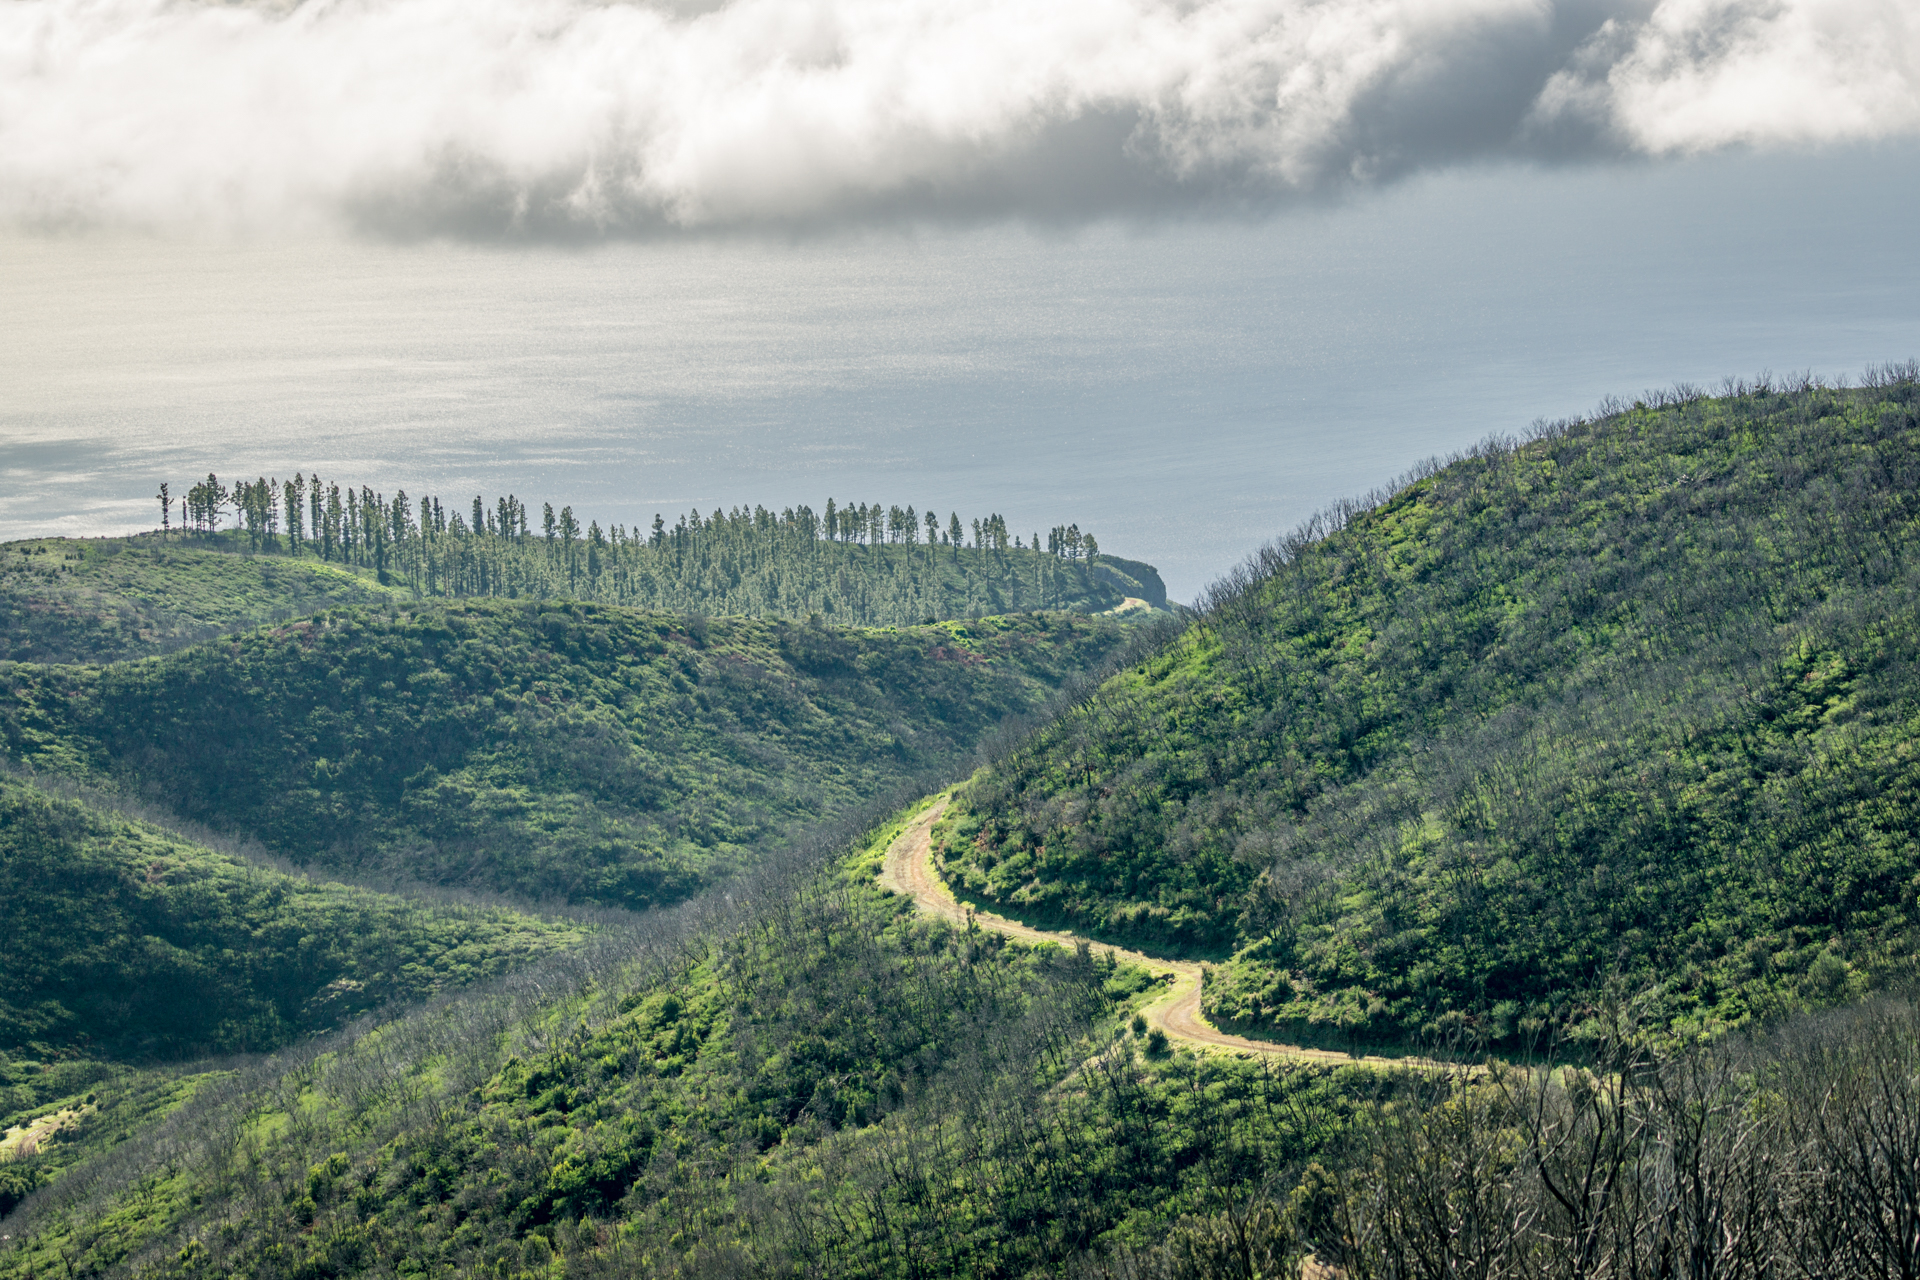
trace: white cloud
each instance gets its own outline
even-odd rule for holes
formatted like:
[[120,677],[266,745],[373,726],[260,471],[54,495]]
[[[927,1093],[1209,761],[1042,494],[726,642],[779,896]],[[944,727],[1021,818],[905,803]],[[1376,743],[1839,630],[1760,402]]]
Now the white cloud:
[[1650,153],[1886,136],[1920,129],[1920,33],[1906,0],[1663,0],[1657,5],[1536,0],[736,0],[706,12],[571,0],[315,0],[285,8],[163,0],[6,0],[0,7],[0,217],[18,223],[100,222],[231,227],[344,222],[404,233],[606,234],[898,216],[1088,216],[1226,202],[1242,204],[1479,157],[1622,148]]
[[1544,88],[1536,119],[1577,112],[1606,121],[1624,145],[1653,154],[1698,152],[1736,144],[1810,144],[1880,138],[1920,130],[1920,10],[1908,0],[1665,0],[1639,23],[1611,19]]

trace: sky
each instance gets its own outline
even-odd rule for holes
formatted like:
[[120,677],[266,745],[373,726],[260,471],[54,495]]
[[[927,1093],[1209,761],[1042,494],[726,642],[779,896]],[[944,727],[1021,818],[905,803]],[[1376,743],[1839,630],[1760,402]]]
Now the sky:
[[1733,146],[1806,146],[1907,136],[1920,126],[1920,10],[1908,0],[1057,0],[740,0],[719,4],[604,3],[599,0],[306,0],[302,3],[205,4],[186,0],[11,0],[0,8],[0,214],[20,225],[279,230],[334,226],[394,236],[565,238],[668,235],[695,229],[821,227],[860,221],[1025,217],[1066,221],[1192,209],[1259,211],[1293,198],[1379,184],[1419,171],[1502,157],[1565,165],[1623,156],[1690,157]]

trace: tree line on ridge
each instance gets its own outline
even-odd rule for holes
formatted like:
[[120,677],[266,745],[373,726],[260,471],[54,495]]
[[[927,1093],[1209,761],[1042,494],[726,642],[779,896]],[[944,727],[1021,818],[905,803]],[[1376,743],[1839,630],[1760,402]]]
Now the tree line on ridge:
[[823,619],[849,625],[902,625],[930,619],[1045,608],[1094,611],[1115,606],[1127,595],[1156,596],[1119,567],[1097,564],[1099,540],[1072,523],[1022,537],[996,512],[969,521],[897,504],[828,502],[819,513],[805,503],[776,512],[760,506],[687,513],[672,524],[656,513],[650,528],[580,519],[571,506],[543,503],[538,515],[514,494],[457,504],[323,481],[318,474],[225,483],[212,473],[177,497],[168,483],[159,488],[161,533],[238,544],[248,552],[304,556],[374,571],[382,583],[400,582],[426,595],[568,596],[644,608]]

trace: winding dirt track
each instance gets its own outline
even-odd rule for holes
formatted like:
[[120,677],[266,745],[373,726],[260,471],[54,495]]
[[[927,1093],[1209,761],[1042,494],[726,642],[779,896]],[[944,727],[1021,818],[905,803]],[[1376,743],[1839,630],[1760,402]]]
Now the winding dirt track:
[[[1143,1011],[1150,1024],[1161,1028],[1172,1040],[1212,1049],[1332,1063],[1362,1062],[1405,1066],[1407,1061],[1368,1056],[1358,1057],[1339,1052],[1253,1040],[1220,1032],[1207,1023],[1200,1013],[1201,967],[1198,963],[1165,959],[1086,939],[1094,953],[1106,953],[1165,977],[1170,989]],[[944,811],[948,799],[941,797],[914,819],[888,849],[879,881],[884,888],[911,898],[921,910],[964,925],[969,918],[980,927],[1027,942],[1048,942],[1071,947],[1084,939],[1071,933],[1041,930],[995,914],[972,910],[957,901],[932,867],[930,829]]]

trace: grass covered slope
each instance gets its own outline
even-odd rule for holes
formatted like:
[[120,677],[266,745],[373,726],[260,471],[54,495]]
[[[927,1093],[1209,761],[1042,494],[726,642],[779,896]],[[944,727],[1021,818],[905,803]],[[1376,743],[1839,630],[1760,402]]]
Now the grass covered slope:
[[1610,980],[1646,990],[1651,1015],[1674,1028],[1729,1022],[1837,1000],[1913,963],[1920,924],[1920,431],[1912,378],[1858,390],[1752,391],[1722,399],[1684,398],[1552,428],[1520,447],[1483,449],[1279,546],[1219,592],[1200,624],[975,781],[942,833],[946,872],[964,892],[1020,915],[1236,958],[1211,979],[1205,1007],[1222,1024],[1281,1033],[1392,1040],[1460,1028],[1504,1042],[1546,1024],[1573,1025]]
[[705,929],[644,941],[647,923],[585,964],[551,963],[511,990],[485,989],[190,1084],[191,1100],[108,1151],[91,1126],[136,1123],[168,1099],[119,1097],[111,1080],[62,1165],[0,1166],[0,1213],[16,1173],[34,1174],[31,1197],[0,1223],[0,1276],[261,1277],[464,1275],[523,1277],[926,1277],[1210,1280],[1299,1274],[1306,1252],[1361,1276],[1657,1274],[1679,1256],[1709,1274],[1791,1274],[1835,1280],[1902,1273],[1916,1159],[1916,1008],[1894,1001],[1791,1020],[1767,1038],[1734,1037],[1663,1058],[1626,1026],[1592,1055],[1600,1070],[1508,1069],[1403,1072],[1167,1051],[1128,1023],[1157,985],[1144,971],[918,916],[873,878],[897,819],[853,857],[814,875],[791,863]]
[[334,1026],[386,1001],[419,997],[507,971],[580,940],[584,930],[498,910],[431,906],[265,870],[151,827],[0,776],[0,1051],[58,1060],[76,1054],[122,1058],[171,1057],[274,1048],[299,1035]]
[[0,734],[10,755],[40,768],[103,776],[218,830],[242,832],[292,861],[380,877],[637,908],[680,898],[738,865],[749,852],[965,755],[1008,717],[1041,709],[1062,684],[1098,665],[1127,635],[1121,624],[1064,615],[1034,615],[898,631],[848,632],[782,623],[671,618],[594,605],[473,602],[394,615],[342,610],[153,660],[101,668],[0,666]]
[[265,624],[335,606],[382,603],[399,597],[349,569],[311,559],[240,556],[215,544],[152,536],[121,539],[36,539],[0,545],[0,660],[47,662],[107,662],[171,651],[229,630]]
[[[1055,947],[1031,948],[923,918],[876,886],[873,874],[897,821],[848,859],[760,901],[752,915],[688,945],[650,977],[604,969],[586,983],[546,982],[547,1001],[500,1024],[454,1004],[446,1016],[391,1023],[246,1096],[196,1108],[170,1141],[131,1144],[113,1198],[84,1191],[6,1224],[0,1275],[113,1274],[185,1277],[303,1275],[1012,1277],[1061,1274],[1080,1252],[1100,1243],[1159,1241],[1182,1214],[1209,1214],[1264,1175],[1287,1187],[1303,1161],[1326,1147],[1374,1083],[1344,1069],[1273,1070],[1245,1060],[1144,1055],[1124,1024],[1151,978]],[[248,1117],[248,1144],[223,1141],[233,1116]]]

